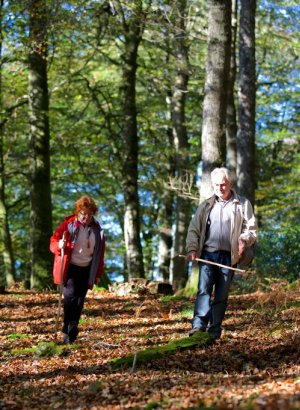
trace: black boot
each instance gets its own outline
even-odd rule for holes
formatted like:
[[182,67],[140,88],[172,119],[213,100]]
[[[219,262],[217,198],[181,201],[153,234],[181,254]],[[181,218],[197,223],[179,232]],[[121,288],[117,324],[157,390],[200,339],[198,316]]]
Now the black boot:
[[70,322],[68,326],[68,331],[69,343],[74,343],[76,339],[79,332],[78,327],[76,322]]

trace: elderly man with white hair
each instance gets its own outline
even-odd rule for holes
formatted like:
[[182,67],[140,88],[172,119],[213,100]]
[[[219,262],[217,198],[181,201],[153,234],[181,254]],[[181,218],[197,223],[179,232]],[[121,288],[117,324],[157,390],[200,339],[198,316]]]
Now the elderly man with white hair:
[[[216,263],[232,267],[237,265],[246,247],[250,247],[257,239],[257,227],[252,206],[249,200],[236,194],[233,189],[234,178],[228,168],[215,168],[211,174],[211,179],[214,195],[201,203],[190,223],[186,240],[186,248],[189,260],[194,261],[199,258]],[[192,336],[196,332],[202,332],[207,331],[215,339],[219,339],[222,332],[222,322],[225,315],[230,285],[233,278],[233,270],[204,262],[199,262],[199,282],[191,330],[188,335]],[[214,299],[211,298],[214,289]]]

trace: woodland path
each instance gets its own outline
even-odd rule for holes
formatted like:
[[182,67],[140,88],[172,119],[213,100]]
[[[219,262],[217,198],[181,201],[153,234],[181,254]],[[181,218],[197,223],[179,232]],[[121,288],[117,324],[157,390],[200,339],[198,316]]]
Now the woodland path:
[[58,295],[54,293],[40,293],[16,289],[0,297],[0,409],[88,409],[92,410],[103,409],[113,410],[130,409],[235,409],[254,410],[258,409],[281,410],[300,410],[300,285],[286,291],[283,284],[278,284],[268,293],[259,292],[241,295],[231,295],[224,327],[223,338],[211,346],[178,351],[174,354],[126,369],[112,370],[109,361],[113,358],[135,353],[148,347],[162,345],[173,339],[185,337],[189,329],[194,299],[174,297],[159,297],[150,295],[118,297],[106,291],[89,291],[80,326],[81,331],[75,346],[65,348],[64,355],[42,358],[27,350],[41,342],[54,341],[54,332]]

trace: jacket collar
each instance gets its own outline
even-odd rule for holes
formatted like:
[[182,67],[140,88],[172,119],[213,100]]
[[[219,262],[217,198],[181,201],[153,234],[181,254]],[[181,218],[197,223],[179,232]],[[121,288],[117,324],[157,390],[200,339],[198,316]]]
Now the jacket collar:
[[[217,199],[216,195],[215,194],[213,195],[205,201],[211,206],[213,206]],[[238,203],[239,205],[240,201],[241,203],[239,195],[232,189],[233,201],[233,203]]]

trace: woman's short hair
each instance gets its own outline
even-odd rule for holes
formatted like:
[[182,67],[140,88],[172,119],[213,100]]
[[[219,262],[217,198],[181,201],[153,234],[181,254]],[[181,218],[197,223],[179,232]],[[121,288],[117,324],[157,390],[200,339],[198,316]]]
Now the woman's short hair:
[[228,181],[233,184],[235,181],[235,177],[233,173],[228,169],[224,167],[219,167],[221,168],[215,168],[211,173],[211,181],[213,181],[213,179],[216,174],[223,173]]
[[94,215],[96,214],[98,209],[94,201],[91,197],[87,195],[84,195],[76,201],[75,206],[75,214],[77,215],[80,211],[89,212]]

